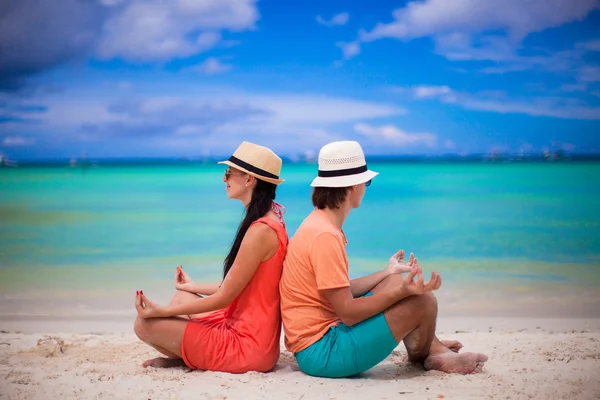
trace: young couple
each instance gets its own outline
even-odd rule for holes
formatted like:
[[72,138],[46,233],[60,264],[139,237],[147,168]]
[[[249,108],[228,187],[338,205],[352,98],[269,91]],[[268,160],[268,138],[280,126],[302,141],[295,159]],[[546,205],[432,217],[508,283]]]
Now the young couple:
[[318,176],[312,181],[314,210],[304,221],[289,242],[283,216],[283,207],[275,202],[276,187],[280,184],[281,159],[268,148],[243,142],[229,159],[220,163],[230,166],[224,177],[228,197],[242,201],[246,211],[228,255],[225,259],[222,282],[213,284],[195,284],[179,266],[175,274],[176,293],[168,306],[161,306],[153,302],[140,291],[136,293],[137,318],[133,327],[139,338],[166,356],[144,362],[142,366],[167,367],[185,365],[191,368],[236,373],[251,371],[267,372],[273,369],[279,359],[281,327],[283,321],[286,348],[293,353],[302,371],[313,376],[337,378],[353,376],[371,368],[386,358],[401,340],[405,344],[409,361],[422,364],[426,368],[452,373],[466,374],[480,372],[488,356],[476,353],[458,353],[462,345],[455,341],[439,341],[435,335],[437,302],[432,292],[441,287],[441,276],[433,271],[429,280],[425,281],[417,259],[411,255],[408,264],[404,264],[404,251],[400,251],[390,258],[386,268],[363,278],[349,280],[345,237],[342,227],[351,210],[360,206],[366,188],[378,173],[368,170],[362,149],[357,142],[341,141],[327,144],[320,150]]

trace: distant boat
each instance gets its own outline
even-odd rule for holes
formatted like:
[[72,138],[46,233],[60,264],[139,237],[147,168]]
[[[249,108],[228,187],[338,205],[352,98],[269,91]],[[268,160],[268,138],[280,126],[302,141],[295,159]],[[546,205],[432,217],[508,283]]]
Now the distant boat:
[[12,168],[16,167],[16,163],[12,161],[9,160],[8,157],[1,155],[0,156],[0,167],[12,167]]
[[74,157],[70,159],[69,163],[69,167],[72,168],[76,168],[76,167],[81,169],[84,174],[85,170],[92,166],[96,165],[91,163],[86,159],[85,153],[84,152],[79,160],[78,159]]
[[544,160],[549,161],[559,161],[570,160],[571,158],[564,150],[560,149],[552,152],[546,149],[544,149],[543,156]]

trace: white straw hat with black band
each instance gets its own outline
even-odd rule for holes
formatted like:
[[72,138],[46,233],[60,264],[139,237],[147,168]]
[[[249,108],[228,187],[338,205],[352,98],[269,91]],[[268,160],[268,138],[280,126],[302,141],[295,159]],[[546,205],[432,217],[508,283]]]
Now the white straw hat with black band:
[[318,175],[311,183],[311,187],[348,187],[368,182],[375,177],[378,173],[368,169],[363,151],[359,143],[355,141],[338,141],[327,144],[320,150],[318,160]]
[[266,147],[244,141],[235,151],[231,157],[227,160],[218,162],[218,164],[224,164],[237,169],[264,181],[278,185],[284,182],[280,177],[282,162],[281,158],[276,155],[273,151]]

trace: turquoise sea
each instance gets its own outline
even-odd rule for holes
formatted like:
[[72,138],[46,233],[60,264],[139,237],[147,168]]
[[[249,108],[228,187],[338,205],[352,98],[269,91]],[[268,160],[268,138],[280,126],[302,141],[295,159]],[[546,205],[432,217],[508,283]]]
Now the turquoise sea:
[[[361,208],[353,211],[345,225],[353,278],[385,267],[387,259],[400,248],[416,254],[425,272],[435,269],[443,274],[444,283],[438,294],[441,313],[477,315],[600,316],[600,163],[587,162],[543,163],[422,162],[408,163],[370,163],[370,168],[380,173],[369,187]],[[166,302],[172,291],[173,269],[181,263],[195,280],[219,280],[224,257],[242,215],[241,203],[227,199],[222,180],[223,166],[192,163],[149,166],[98,166],[85,169],[62,167],[25,167],[0,169],[0,316],[9,317],[84,315],[131,316],[135,289],[142,289],[152,298]],[[284,164],[282,175],[287,181],[278,189],[277,200],[288,208],[285,216],[290,237],[311,209],[309,185],[317,169],[315,164]]]

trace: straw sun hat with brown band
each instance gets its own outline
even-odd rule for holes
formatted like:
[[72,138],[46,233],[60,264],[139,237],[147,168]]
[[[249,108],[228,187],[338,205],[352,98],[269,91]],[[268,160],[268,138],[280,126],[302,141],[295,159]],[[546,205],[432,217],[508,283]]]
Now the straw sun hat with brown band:
[[282,160],[269,148],[244,141],[235,151],[231,157],[227,160],[218,162],[218,164],[224,164],[244,172],[261,180],[277,185],[285,181],[279,177],[282,165]]

